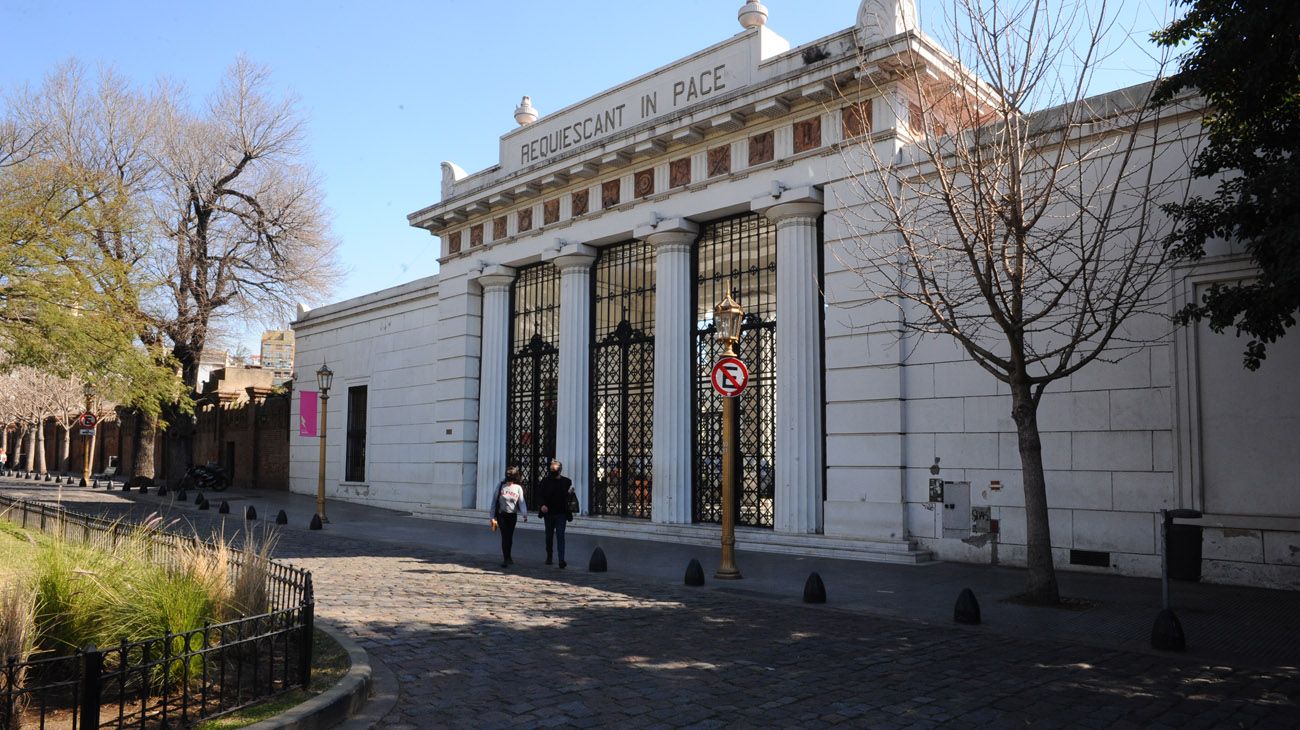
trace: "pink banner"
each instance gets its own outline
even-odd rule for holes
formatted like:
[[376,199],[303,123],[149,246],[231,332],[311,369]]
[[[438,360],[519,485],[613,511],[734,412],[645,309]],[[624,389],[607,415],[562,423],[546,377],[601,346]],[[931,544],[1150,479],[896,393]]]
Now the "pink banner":
[[318,393],[314,391],[300,391],[299,436],[304,437],[316,437],[318,433]]

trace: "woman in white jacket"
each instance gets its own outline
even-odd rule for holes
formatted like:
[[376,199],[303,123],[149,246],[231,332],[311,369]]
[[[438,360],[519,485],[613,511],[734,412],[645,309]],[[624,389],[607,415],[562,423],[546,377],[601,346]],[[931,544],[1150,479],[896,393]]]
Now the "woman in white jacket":
[[500,531],[503,559],[501,567],[505,568],[514,563],[511,554],[515,527],[520,516],[526,522],[528,518],[524,490],[521,484],[522,476],[519,467],[510,467],[498,488],[491,507],[491,520]]

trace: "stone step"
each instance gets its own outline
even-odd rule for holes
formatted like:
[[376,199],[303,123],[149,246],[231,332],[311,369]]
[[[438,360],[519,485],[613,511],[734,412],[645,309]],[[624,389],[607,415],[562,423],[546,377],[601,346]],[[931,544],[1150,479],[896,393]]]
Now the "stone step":
[[[859,539],[818,535],[787,535],[756,528],[738,528],[736,532],[737,548],[742,550],[804,556],[898,564],[919,565],[934,562],[931,550],[921,548],[912,540]],[[566,529],[574,533],[629,539],[642,539],[712,547],[720,544],[720,526],[709,524],[683,525],[663,525],[640,520],[623,520],[615,518],[589,516],[576,518]],[[468,523],[482,522],[486,517],[482,511],[429,508],[415,512],[420,516],[438,520]],[[542,522],[537,520],[529,523],[520,523],[520,529],[542,529]]]

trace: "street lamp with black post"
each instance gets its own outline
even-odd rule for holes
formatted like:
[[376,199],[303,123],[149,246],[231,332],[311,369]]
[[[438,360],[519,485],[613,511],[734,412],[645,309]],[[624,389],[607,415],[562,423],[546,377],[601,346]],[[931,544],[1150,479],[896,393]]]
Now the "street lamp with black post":
[[327,442],[328,403],[329,391],[332,384],[333,373],[325,363],[317,372],[320,406],[319,440],[320,438],[318,477],[316,504],[316,511],[322,523],[330,522],[326,516],[325,495],[325,485]]
[[[82,431],[83,451],[83,473],[80,486],[84,488],[90,486],[92,473],[92,457],[91,440],[93,436],[93,428],[87,429],[82,419],[78,419]],[[95,387],[89,383],[84,383],[83,392],[85,399],[85,408],[82,414],[91,414],[92,402],[95,393]],[[87,433],[88,429],[91,433]]]
[[[736,423],[737,396],[723,396],[722,448],[721,541],[721,563],[715,574],[715,579],[741,579],[742,575],[735,563],[735,500],[739,446],[738,429]],[[714,310],[717,339],[724,349],[723,357],[736,357],[735,347],[739,340],[744,312],[729,292]]]

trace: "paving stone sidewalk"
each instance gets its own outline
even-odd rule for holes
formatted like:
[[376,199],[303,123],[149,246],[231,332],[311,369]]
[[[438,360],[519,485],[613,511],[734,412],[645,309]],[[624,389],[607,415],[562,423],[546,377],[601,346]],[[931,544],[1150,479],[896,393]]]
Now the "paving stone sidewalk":
[[[524,557],[519,568],[502,572],[490,552],[460,552],[400,538],[404,519],[389,515],[385,538],[365,537],[333,525],[326,532],[283,531],[279,555],[314,571],[320,615],[339,623],[396,673],[401,699],[380,727],[822,727],[1300,727],[1300,673],[1293,662],[1217,663],[1057,639],[1053,633],[890,618],[856,607],[810,607],[753,589],[688,589],[675,580],[623,573],[615,560],[612,573],[587,574],[584,557],[564,572]],[[77,493],[70,509],[140,516],[164,506],[156,497]],[[169,513],[192,520],[202,529],[221,524],[217,516],[174,504]],[[243,520],[226,520],[227,529],[243,528]],[[1270,626],[1251,627],[1266,641]],[[642,544],[649,557],[661,552],[654,545]]]

